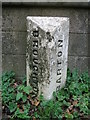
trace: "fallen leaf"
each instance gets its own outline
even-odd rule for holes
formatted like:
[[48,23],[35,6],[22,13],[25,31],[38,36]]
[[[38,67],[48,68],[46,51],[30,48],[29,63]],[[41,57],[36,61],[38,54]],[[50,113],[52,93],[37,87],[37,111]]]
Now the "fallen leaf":
[[72,105],[70,106],[69,107],[70,112],[73,108],[73,105]]
[[15,88],[19,85],[17,83],[14,83],[13,87]]
[[38,106],[40,102],[38,99],[33,99],[35,100],[31,100],[32,105]]
[[23,112],[23,110],[21,109],[19,109],[22,114]]
[[41,101],[36,101],[35,104],[35,106],[38,106],[40,102]]
[[69,115],[70,113],[69,109],[68,108],[66,111]]
[[34,118],[33,116],[33,120],[36,120],[35,116]]
[[18,109],[20,106],[21,105],[17,105]]
[[73,101],[73,104],[74,106],[77,105],[78,101],[76,100],[77,101]]

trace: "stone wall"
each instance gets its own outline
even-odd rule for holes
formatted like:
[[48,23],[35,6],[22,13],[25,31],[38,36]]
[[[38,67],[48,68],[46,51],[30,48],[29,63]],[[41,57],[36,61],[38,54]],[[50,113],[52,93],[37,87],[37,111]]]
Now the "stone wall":
[[3,48],[2,51],[3,57],[2,61],[3,65],[3,72],[9,70],[13,70],[16,72],[17,78],[21,78],[21,77],[25,76],[26,72],[26,55],[25,57],[26,51],[27,32],[26,23],[26,17],[29,16],[52,16],[65,17],[69,17],[70,19],[70,28],[69,47],[69,52],[68,63],[68,67],[72,70],[75,68],[79,69],[80,72],[82,72],[88,69],[90,59],[89,48],[88,41],[89,43],[88,36],[88,10],[90,9],[83,8],[59,7],[55,7],[37,6],[19,6],[4,6],[3,4],[2,14],[3,18],[2,23],[3,21],[2,41],[3,41],[2,44]]

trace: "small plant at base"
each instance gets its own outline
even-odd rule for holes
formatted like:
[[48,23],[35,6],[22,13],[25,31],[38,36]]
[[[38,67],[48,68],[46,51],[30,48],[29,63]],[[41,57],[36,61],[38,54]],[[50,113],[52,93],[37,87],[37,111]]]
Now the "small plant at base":
[[67,119],[65,120],[74,119],[78,120],[82,117],[88,116],[90,114],[89,107],[90,106],[89,103],[90,89],[89,91],[90,78],[87,72],[84,73],[80,75],[77,74],[79,73],[75,70],[74,72],[71,73],[68,69],[67,75],[67,79],[65,87],[57,92],[54,92],[53,95],[53,99],[46,102],[41,94],[39,100],[37,97],[34,101],[31,97],[32,89],[30,86],[26,86],[26,79],[23,80],[21,84],[17,84],[17,83],[15,80],[15,73],[11,72],[5,73],[2,78],[2,97],[4,109],[6,109],[7,107],[8,111],[7,114],[11,115],[11,118],[29,119],[33,118],[34,119],[38,119],[42,120],[46,119],[50,120],[54,118],[55,118],[59,120]]
[[87,72],[84,73],[79,76],[77,70],[75,70],[72,74],[68,69],[67,77],[66,86],[62,89],[56,93],[55,91],[53,94],[53,99],[49,101],[45,101],[43,98],[43,96],[40,96],[40,106],[38,108],[37,112],[35,113],[35,117],[40,119],[47,118],[49,119],[47,120],[50,120],[54,118],[59,119],[57,120],[68,119],[66,120],[71,119],[75,119],[79,120],[82,117],[88,116],[90,114],[89,109],[89,97],[90,95],[89,86],[88,86],[90,82],[90,78]]
[[30,118],[29,114],[30,104],[28,98],[30,95],[30,91],[31,93],[32,89],[30,86],[26,86],[25,82],[26,80],[25,78],[22,83],[23,84],[17,84],[17,82],[15,80],[15,74],[12,70],[11,72],[5,72],[7,73],[3,74],[2,79],[2,97],[3,111],[7,113],[9,115],[11,115],[11,118]]

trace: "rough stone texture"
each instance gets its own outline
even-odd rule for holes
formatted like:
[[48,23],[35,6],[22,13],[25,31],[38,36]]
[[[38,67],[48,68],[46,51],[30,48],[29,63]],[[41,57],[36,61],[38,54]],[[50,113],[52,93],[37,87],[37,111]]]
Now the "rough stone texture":
[[67,61],[68,51],[69,33],[69,19],[64,17],[27,17],[28,22],[27,27],[28,27],[27,32],[28,30],[27,47],[27,80],[29,84],[29,81],[31,85],[35,94],[36,97],[38,93],[39,90],[40,95],[42,92],[44,96],[47,100],[52,98],[52,95],[54,91],[57,91],[65,85],[66,78],[67,72]]
[[82,56],[80,57],[84,56],[88,56],[88,34],[70,34],[69,39],[70,39],[69,42],[69,55],[74,56]]
[[[72,9],[68,8],[68,11],[65,7],[65,9],[53,8],[38,8],[34,7],[36,8],[30,7],[30,8],[28,7],[24,9],[25,8],[15,8],[13,7],[11,11],[10,8],[7,8],[3,9],[3,30],[14,31],[26,31],[26,18],[28,15],[33,16],[50,16],[65,17],[69,17],[70,19],[70,32],[79,33],[87,33],[88,31],[88,12],[85,8],[85,10],[81,9]],[[19,10],[19,14],[18,12]]]
[[88,68],[88,62],[90,61],[90,57],[85,57],[73,56],[69,56],[68,61],[68,66],[70,69],[72,71],[77,68],[77,69],[79,72],[80,73],[84,72],[88,70],[89,74],[90,72],[90,70]]
[[[26,45],[26,34],[28,33],[25,33],[27,29],[26,26],[26,18],[28,15],[31,16],[52,16],[65,17],[69,17],[70,19],[70,29],[69,54],[70,57],[68,66],[73,69],[74,68],[78,67],[80,71],[82,71],[81,67],[83,66],[84,68],[82,69],[86,70],[88,66],[89,69],[90,71],[90,62],[88,59],[88,65],[87,65],[86,61],[85,64],[83,58],[87,57],[87,60],[89,56],[90,58],[90,41],[88,33],[88,22],[87,20],[88,16],[88,12],[90,12],[90,9],[86,9],[82,8],[80,9],[76,8],[72,8],[50,7],[43,7],[21,6],[17,7],[13,6],[3,6],[3,14],[2,12],[3,18],[3,36],[4,36],[3,40],[5,43],[5,44],[3,43],[3,54],[5,54],[3,57],[3,71],[10,70],[11,66],[12,65],[8,62],[14,59],[15,54],[18,58],[16,62],[19,62],[21,58],[22,53],[24,58],[21,66],[21,63],[17,65],[20,71],[17,72],[16,64],[13,61],[14,66],[13,69],[17,74],[17,76],[21,76],[25,75],[26,71],[25,66],[25,49],[24,45]],[[79,61],[83,63],[82,64],[80,67],[80,64],[75,64],[74,65],[75,61],[74,57],[81,57]],[[17,46],[18,49],[16,51],[15,46]],[[87,35],[88,37],[88,43],[87,40]],[[16,45],[13,45],[14,42]],[[9,36],[12,35],[12,37]],[[90,19],[89,22],[90,24]],[[8,60],[7,58],[8,55]],[[15,36],[15,40],[14,38]],[[78,44],[76,43],[78,42]],[[88,47],[88,51],[87,49]],[[89,15],[90,17],[90,14]],[[76,45],[77,44],[77,47]]]
[[30,14],[32,16],[36,16],[34,15],[40,16],[42,12],[42,9],[40,8],[35,8],[37,7],[33,8],[34,7],[28,8],[28,7],[24,9],[25,8],[20,7],[22,8],[18,8],[12,7],[14,8],[9,9],[11,8],[8,9],[8,8],[3,9],[3,28],[2,29],[6,31],[6,30],[9,31],[19,31],[17,32],[22,31],[26,31],[27,30],[26,25],[26,17]]
[[8,54],[21,55],[19,54],[24,55],[26,54],[26,47],[27,33],[25,32],[5,32],[3,33],[2,34],[2,41],[3,39],[2,47],[3,45],[2,53],[4,54]]

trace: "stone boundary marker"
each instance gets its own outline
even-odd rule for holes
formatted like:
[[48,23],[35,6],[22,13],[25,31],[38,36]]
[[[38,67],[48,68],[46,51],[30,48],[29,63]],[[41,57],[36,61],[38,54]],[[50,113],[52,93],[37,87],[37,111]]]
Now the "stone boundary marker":
[[35,97],[43,92],[44,98],[48,100],[52,98],[52,95],[54,91],[57,91],[62,88],[65,84],[67,72],[68,47],[69,37],[69,18],[63,17],[27,17],[27,30],[28,34],[27,41],[27,51],[26,55],[27,71],[27,84],[32,86],[33,90],[33,97]]

